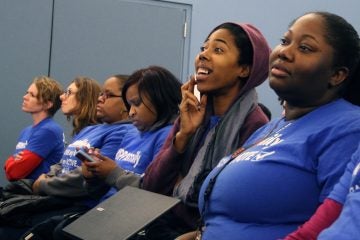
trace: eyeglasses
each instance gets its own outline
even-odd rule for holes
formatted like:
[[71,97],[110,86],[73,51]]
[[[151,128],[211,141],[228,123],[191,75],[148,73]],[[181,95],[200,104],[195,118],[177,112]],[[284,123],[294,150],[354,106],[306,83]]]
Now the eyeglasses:
[[120,95],[116,95],[112,93],[108,92],[100,92],[99,96],[102,97],[103,97],[104,101],[105,100],[109,98],[123,97]]
[[73,94],[76,94],[76,92],[74,92],[70,89],[66,89],[68,90],[64,91],[64,93],[62,93],[66,96],[64,97],[68,97]]

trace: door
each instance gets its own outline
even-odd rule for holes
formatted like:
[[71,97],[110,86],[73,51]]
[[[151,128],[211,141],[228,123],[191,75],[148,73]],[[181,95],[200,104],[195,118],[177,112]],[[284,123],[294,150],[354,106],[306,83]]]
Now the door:
[[131,74],[134,70],[151,65],[160,65],[166,67],[182,80],[187,76],[188,66],[189,44],[188,29],[191,13],[191,6],[188,5],[157,1],[95,0],[55,0],[54,22],[50,72],[51,76],[68,82],[77,75],[86,75],[94,78],[101,82],[108,76],[114,74]]
[[[2,75],[0,88],[2,99],[0,124],[2,128],[0,134],[3,140],[0,146],[0,152],[3,157],[0,161],[2,167],[5,159],[14,151],[17,138],[22,128],[32,123],[29,115],[21,111],[22,97],[33,77],[40,75],[50,75],[66,86],[76,75],[85,75],[95,78],[101,83],[111,74],[130,74],[136,69],[156,64],[166,67],[183,81],[187,76],[189,56],[189,37],[190,29],[185,26],[190,26],[191,16],[191,5],[149,0],[41,0],[24,1],[1,0],[0,7],[0,71]],[[69,140],[70,126],[60,109],[54,118],[65,128]],[[0,185],[5,183],[4,173],[0,170]]]

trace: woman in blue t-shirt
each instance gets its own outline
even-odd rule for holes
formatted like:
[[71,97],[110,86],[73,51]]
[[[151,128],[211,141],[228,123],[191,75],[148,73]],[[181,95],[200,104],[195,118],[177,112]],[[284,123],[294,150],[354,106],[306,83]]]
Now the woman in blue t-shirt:
[[304,15],[293,21],[280,43],[271,53],[269,82],[272,89],[285,101],[285,117],[272,121],[252,134],[245,144],[231,155],[222,159],[219,164],[209,175],[202,186],[199,198],[199,208],[204,224],[199,234],[203,240],[212,239],[251,239],[272,240],[281,238],[295,230],[311,216],[328,195],[343,172],[352,154],[356,150],[360,132],[360,108],[352,104],[359,104],[359,79],[355,74],[359,65],[360,53],[359,37],[353,27],[339,16],[324,12],[312,12]]
[[126,82],[122,91],[122,95],[125,104],[128,110],[130,119],[137,130],[130,132],[124,137],[124,141],[119,146],[114,160],[101,155],[96,151],[90,151],[94,156],[96,162],[84,162],[83,173],[86,178],[89,192],[95,196],[105,198],[110,196],[125,185],[132,185],[131,178],[128,182],[123,179],[124,174],[131,173],[137,175],[143,174],[146,168],[160,150],[172,126],[173,122],[178,115],[178,105],[181,101],[181,84],[178,80],[171,72],[164,68],[157,66],[150,66],[150,67],[138,70],[133,73]]
[[[358,239],[360,234],[360,160],[360,144],[359,147],[352,157],[352,161],[348,165],[344,174],[337,185],[335,185],[334,189],[328,197],[326,204],[320,206],[315,217],[317,224],[322,226],[321,230],[331,224],[332,224],[329,228],[324,230],[317,239],[322,240],[331,240],[335,239],[348,240]],[[328,202],[335,202],[337,204],[341,207],[337,207],[330,204]],[[328,224],[326,226],[322,223]]]
[[6,160],[4,168],[8,181],[18,180],[24,178],[35,179],[41,174],[49,171],[50,166],[58,162],[63,154],[64,148],[64,135],[62,127],[54,121],[53,117],[61,105],[60,96],[63,92],[62,87],[57,81],[46,76],[39,76],[34,78],[28,89],[23,97],[22,110],[27,113],[30,113],[34,123],[22,130],[18,139],[14,153]]
[[91,78],[83,76],[78,76],[73,79],[65,92],[60,96],[61,102],[61,109],[63,113],[69,121],[72,120],[72,136],[77,134],[84,128],[88,126],[98,124],[97,113],[96,107],[97,107],[98,98],[101,88],[98,82]]
[[[121,142],[125,134],[128,130],[133,129],[132,125],[127,120],[127,113],[121,95],[121,91],[127,76],[115,75],[105,81],[102,91],[96,80],[86,77],[78,77],[73,80],[61,97],[62,103],[61,108],[65,115],[69,116],[73,119],[74,131],[75,135],[63,154],[60,162],[51,166],[51,170],[39,177],[32,186],[34,194],[71,199],[72,203],[54,208],[50,210],[45,209],[40,212],[23,212],[27,217],[28,222],[34,227],[41,222],[53,216],[63,215],[72,212],[76,212],[83,211],[95,205],[97,202],[90,198],[83,186],[83,178],[81,174],[81,161],[75,156],[77,148],[86,147],[94,147],[100,149],[102,154],[110,157],[114,157],[116,153],[116,148]],[[14,227],[11,225],[0,227],[0,239],[17,239],[29,228]],[[98,120],[104,122],[99,125]]]

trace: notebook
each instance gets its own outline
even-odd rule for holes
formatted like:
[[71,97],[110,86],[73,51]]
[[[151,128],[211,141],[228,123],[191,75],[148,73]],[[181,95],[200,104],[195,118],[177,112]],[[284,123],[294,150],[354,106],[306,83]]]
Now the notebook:
[[181,201],[178,199],[136,188],[127,186],[115,194],[81,216],[62,230],[76,238],[87,240],[98,240],[100,239],[115,240],[127,239],[140,231],[147,225]]

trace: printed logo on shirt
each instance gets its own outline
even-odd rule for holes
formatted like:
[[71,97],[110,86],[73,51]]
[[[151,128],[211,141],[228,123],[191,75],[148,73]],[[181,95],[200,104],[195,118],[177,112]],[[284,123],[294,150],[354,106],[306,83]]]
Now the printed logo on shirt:
[[71,157],[75,156],[76,152],[76,149],[71,149],[67,148],[64,152],[64,154],[62,155],[66,156]]
[[69,145],[69,147],[73,147],[74,148],[79,147],[79,148],[83,147],[87,147],[90,148],[91,146],[88,139],[80,139],[82,140],[77,140]]
[[267,157],[272,155],[275,154],[275,151],[267,151],[267,149],[280,143],[284,141],[282,138],[281,140],[282,134],[278,133],[274,134],[274,135],[264,139],[254,146],[262,146],[262,150],[250,151],[245,151],[235,158],[232,163],[234,163],[242,161],[254,161],[252,162],[260,161]]
[[282,142],[284,140],[282,139],[281,138],[282,134],[278,133],[274,134],[274,135],[267,138],[266,138],[257,144],[257,146],[264,146],[263,149],[266,149],[270,147],[274,146]]
[[16,149],[25,149],[28,143],[28,141],[24,142],[18,142],[16,146]]
[[78,163],[78,161],[73,159],[62,159],[61,161],[62,171],[61,169],[61,174],[66,174],[73,170],[79,166]]
[[360,162],[355,168],[352,175],[352,180],[351,185],[349,191],[350,193],[355,192],[359,192],[360,188],[360,173],[359,175],[360,167]]
[[129,152],[122,148],[120,148],[116,154],[115,159],[117,161],[123,161],[128,162],[132,164],[133,164],[134,169],[137,166],[141,158],[141,151],[136,151],[138,152],[134,153]]
[[61,174],[66,174],[80,166],[80,162],[75,156],[77,150],[75,149],[79,148],[86,147],[90,148],[91,146],[88,139],[80,139],[82,140],[77,140],[72,143],[68,146],[64,152],[63,156],[60,162],[62,170],[61,169]]

